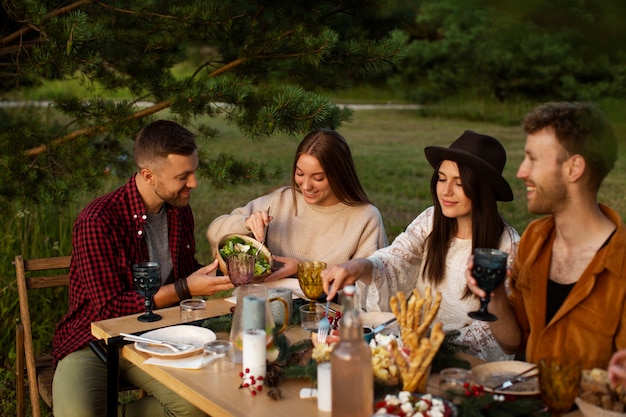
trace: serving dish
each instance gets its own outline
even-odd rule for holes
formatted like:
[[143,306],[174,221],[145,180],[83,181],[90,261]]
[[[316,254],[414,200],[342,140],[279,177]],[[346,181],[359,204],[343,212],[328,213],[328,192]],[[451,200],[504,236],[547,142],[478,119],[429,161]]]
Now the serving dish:
[[575,401],[576,404],[582,413],[584,417],[625,417],[626,413],[622,412],[613,411],[606,409],[600,407],[586,401],[579,397],[577,397]]
[[175,352],[166,346],[151,344],[144,342],[135,342],[135,348],[139,351],[146,353],[150,355],[165,358],[180,358],[193,355],[202,351],[205,343],[216,340],[216,334],[209,329],[200,326],[182,325],[178,325],[152,330],[141,335],[141,336],[152,339],[171,342],[181,342],[190,345],[189,349],[184,350],[180,352]]
[[[374,408],[374,416],[414,416],[431,415],[432,411],[444,417],[454,417],[458,416],[458,409],[451,401],[431,394],[419,394],[402,391],[396,395],[392,394],[387,394],[381,400],[376,402]],[[407,404],[411,404],[411,410],[407,412],[403,407]],[[431,410],[430,407],[436,407],[437,411]]]
[[538,379],[535,377],[530,377],[524,381],[518,382],[509,388],[504,390],[499,390],[493,391],[493,388],[536,365],[522,361],[494,361],[475,366],[471,369],[472,377],[475,383],[484,387],[485,391],[501,394],[506,394],[522,396],[531,396],[540,394]]
[[[257,240],[250,236],[239,234],[228,234],[220,239],[218,246],[218,249],[214,255],[217,260],[220,269],[224,275],[228,275],[228,268],[224,253],[224,247],[231,241],[238,241],[243,242],[243,246],[234,249],[238,252],[243,251],[239,249],[247,249],[244,251],[255,256],[257,251],[260,248],[257,258],[264,258],[266,265],[270,267],[262,273],[255,273],[254,278],[261,279],[270,274],[273,263],[271,254],[268,248],[264,244],[261,248],[261,243]],[[258,259],[254,270],[261,267]]]

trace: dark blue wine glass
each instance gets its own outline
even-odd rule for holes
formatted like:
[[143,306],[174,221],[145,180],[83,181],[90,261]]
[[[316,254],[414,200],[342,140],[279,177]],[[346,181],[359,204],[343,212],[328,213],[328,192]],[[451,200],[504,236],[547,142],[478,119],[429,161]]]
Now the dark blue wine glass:
[[161,285],[161,272],[159,263],[155,262],[141,262],[132,266],[133,284],[135,290],[144,297],[144,304],[146,309],[146,313],[138,317],[138,320],[142,322],[152,322],[160,320],[161,316],[152,312],[153,304],[153,297],[159,289]]
[[486,292],[486,296],[480,299],[480,309],[477,311],[469,312],[468,315],[474,319],[484,321],[496,321],[497,317],[488,311],[488,306],[491,292],[500,286],[506,277],[508,254],[497,249],[485,248],[476,248],[474,251],[474,258],[472,271],[472,275],[476,280],[478,286]]

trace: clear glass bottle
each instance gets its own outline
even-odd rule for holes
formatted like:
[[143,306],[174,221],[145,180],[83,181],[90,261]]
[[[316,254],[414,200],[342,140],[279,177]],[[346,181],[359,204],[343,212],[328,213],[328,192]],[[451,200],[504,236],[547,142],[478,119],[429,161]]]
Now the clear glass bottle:
[[371,350],[363,337],[362,323],[354,303],[355,286],[346,286],[343,291],[342,304],[342,316],[339,329],[340,335],[340,340],[333,350],[331,357],[332,417],[371,417],[373,413],[374,399],[374,383]]

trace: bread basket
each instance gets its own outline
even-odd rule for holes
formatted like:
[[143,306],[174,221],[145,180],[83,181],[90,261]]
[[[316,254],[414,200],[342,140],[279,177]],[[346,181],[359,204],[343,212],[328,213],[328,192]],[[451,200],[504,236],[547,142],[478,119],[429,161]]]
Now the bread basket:
[[[239,234],[230,234],[221,238],[215,256],[218,261],[220,270],[226,275],[228,275],[228,268],[226,260],[222,253],[225,246],[230,244],[230,242],[243,243],[240,245],[234,245],[234,250],[240,252],[246,249],[248,253],[255,255],[258,249],[262,245],[259,241],[250,236]],[[260,264],[261,259],[264,259],[269,267],[263,273],[257,274],[255,272],[255,278],[265,278],[271,272],[271,268],[273,264],[271,254],[264,244],[257,256],[257,261],[255,269],[264,268]]]

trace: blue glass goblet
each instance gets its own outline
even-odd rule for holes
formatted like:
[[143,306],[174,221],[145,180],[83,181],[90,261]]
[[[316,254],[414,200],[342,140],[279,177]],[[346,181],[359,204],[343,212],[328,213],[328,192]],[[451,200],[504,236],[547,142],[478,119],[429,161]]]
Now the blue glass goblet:
[[506,277],[507,265],[507,253],[495,249],[487,248],[476,248],[474,251],[474,259],[472,271],[472,275],[476,280],[478,286],[486,292],[486,296],[480,300],[481,305],[479,311],[469,312],[468,315],[474,319],[484,321],[496,321],[497,317],[488,311],[487,307],[490,301],[490,293],[500,286]]
[[153,297],[159,289],[161,285],[161,272],[159,263],[155,262],[143,262],[132,265],[133,285],[135,290],[145,298],[144,304],[146,309],[146,313],[138,317],[138,320],[142,322],[152,322],[160,320],[161,316],[152,312],[153,304]]

